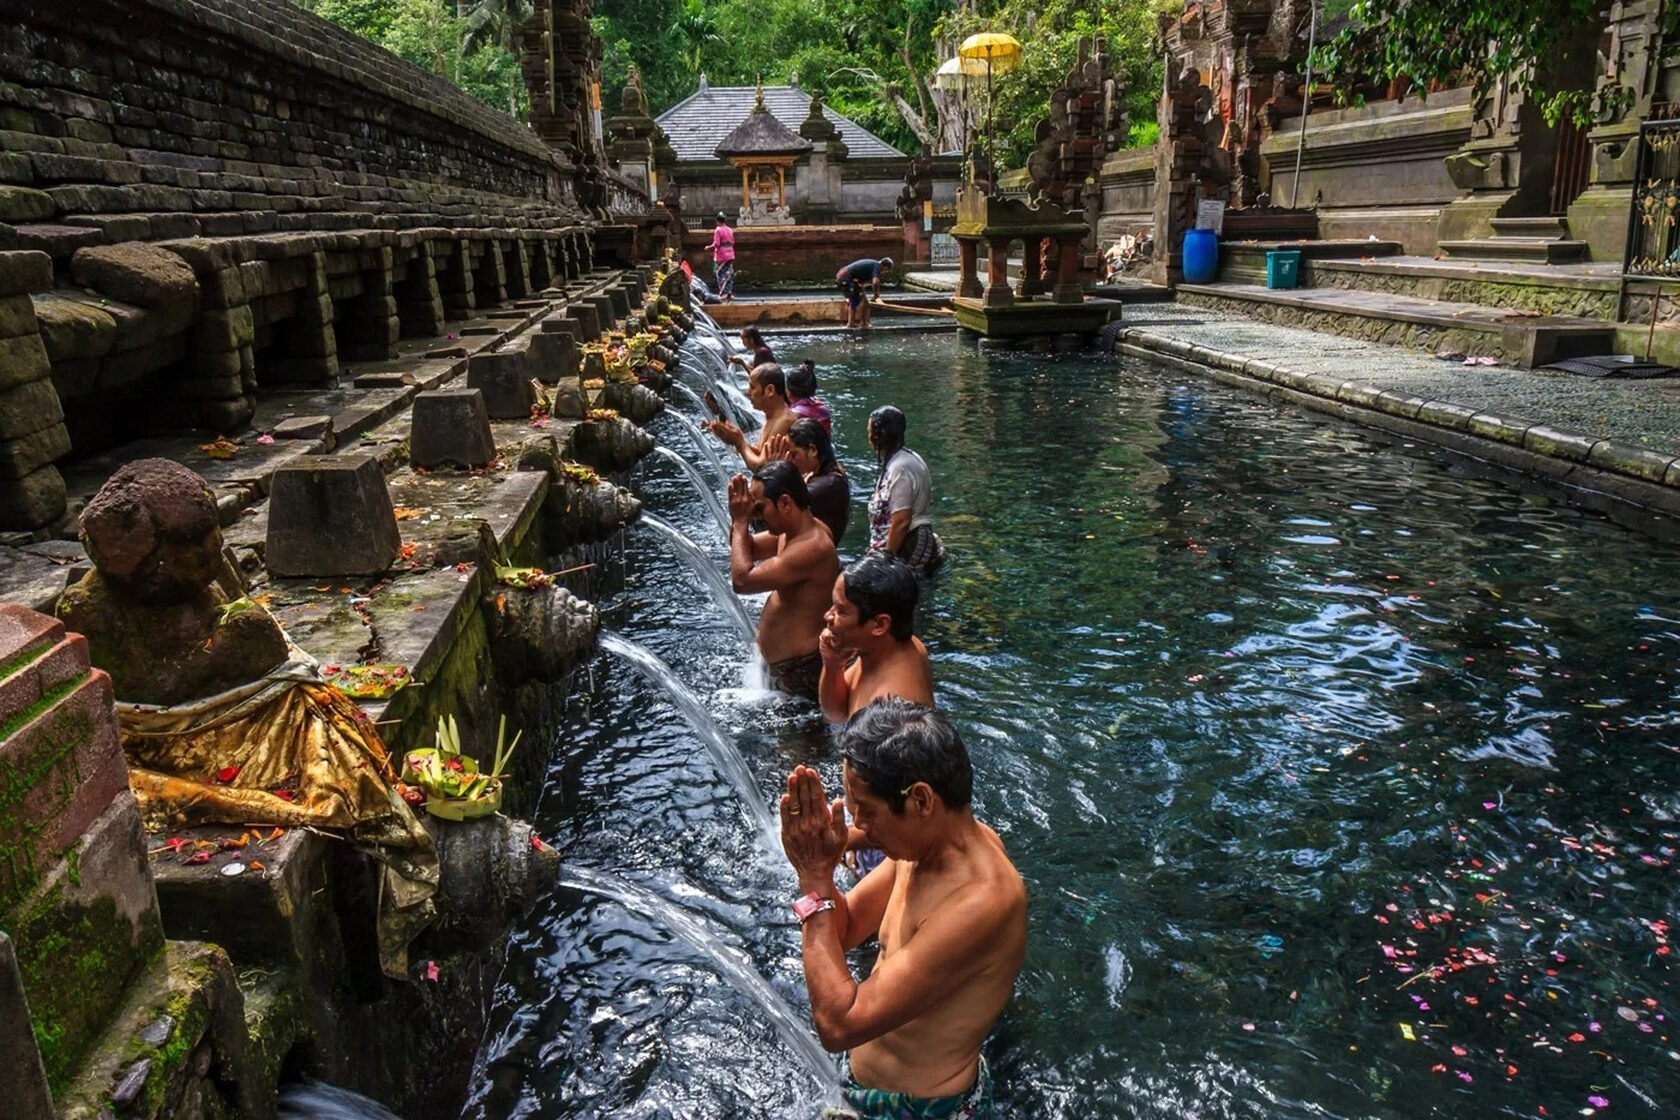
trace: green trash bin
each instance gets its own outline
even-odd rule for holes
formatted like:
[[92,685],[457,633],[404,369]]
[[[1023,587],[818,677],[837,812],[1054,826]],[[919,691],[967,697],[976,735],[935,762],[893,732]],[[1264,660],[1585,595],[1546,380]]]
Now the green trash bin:
[[1299,272],[1301,252],[1288,250],[1271,250],[1266,253],[1267,271],[1267,288],[1272,289],[1293,289],[1299,287]]

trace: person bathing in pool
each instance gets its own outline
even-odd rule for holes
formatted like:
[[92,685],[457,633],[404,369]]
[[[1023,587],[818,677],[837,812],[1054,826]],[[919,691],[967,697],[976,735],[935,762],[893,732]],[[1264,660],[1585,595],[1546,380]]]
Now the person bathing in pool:
[[[971,763],[957,731],[936,711],[900,698],[876,700],[851,718],[839,737],[845,798],[829,803],[817,772],[801,765],[790,774],[780,805],[782,845],[798,877],[801,952],[814,1025],[825,1049],[845,1053],[843,1095],[849,1114],[868,1120],[933,1117],[972,1120],[991,1115],[991,1079],[980,1047],[1007,1003],[1023,962],[1027,932],[1025,887],[997,835],[973,816]],[[848,893],[836,888],[833,873],[848,840],[843,809],[848,807],[871,842],[885,850],[887,859]],[[845,952],[876,935],[881,948],[873,969],[861,983],[850,973]]]
[[[813,515],[807,486],[795,464],[777,458],[755,469],[752,479],[737,474],[728,485],[728,507],[731,518],[729,571],[735,592],[771,592],[761,615],[756,641],[776,689],[815,700],[823,664],[818,647],[833,584],[839,572],[838,556],[830,531]],[[749,526],[754,517],[763,522],[768,532],[754,534]]]

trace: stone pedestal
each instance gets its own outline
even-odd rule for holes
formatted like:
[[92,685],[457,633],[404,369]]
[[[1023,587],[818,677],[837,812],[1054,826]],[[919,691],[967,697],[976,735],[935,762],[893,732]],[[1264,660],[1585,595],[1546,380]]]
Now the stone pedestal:
[[579,367],[579,356],[574,335],[563,328],[562,322],[551,320],[545,322],[543,330],[529,336],[528,366],[532,375],[544,383],[552,383],[568,377],[576,377]]
[[7,1115],[19,1120],[55,1120],[53,1103],[35,1039],[35,1032],[12,941],[0,931],[0,1060],[9,1072],[7,1092]]
[[264,564],[272,575],[284,577],[315,577],[382,574],[400,553],[401,541],[384,475],[372,454],[317,456],[305,463],[277,468],[272,477]]
[[[8,839],[0,864],[0,925],[11,939],[12,954],[0,947],[0,1054],[11,1058],[5,1115],[33,1116],[43,1087],[36,1075],[44,1068],[49,1084],[64,1084],[86,1056],[122,999],[124,986],[162,946],[162,931],[136,804],[128,789],[108,675],[88,664],[85,642],[57,621],[15,605],[0,605],[0,664],[11,668],[0,680],[0,833]],[[38,1063],[26,1055],[39,1042]],[[18,982],[28,1010],[20,1008]]]
[[528,419],[536,398],[531,382],[532,374],[525,349],[476,355],[469,360],[466,385],[482,393],[486,412],[492,420]]
[[421,393],[415,397],[411,417],[410,454],[412,466],[428,469],[449,465],[469,468],[485,466],[495,457],[496,449],[482,395],[477,388],[445,389]]

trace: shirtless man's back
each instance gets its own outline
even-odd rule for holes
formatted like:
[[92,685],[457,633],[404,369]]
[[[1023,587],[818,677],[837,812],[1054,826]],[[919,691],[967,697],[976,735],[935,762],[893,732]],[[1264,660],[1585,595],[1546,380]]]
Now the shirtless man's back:
[[[844,1091],[848,1104],[868,1118],[945,1097],[976,1111],[990,1100],[990,1084],[980,1047],[1008,1000],[1026,952],[1026,898],[1024,886],[995,833],[971,815],[972,772],[959,737],[938,712],[898,698],[874,702],[850,721],[841,737],[846,803],[869,841],[884,850],[888,859],[846,895],[833,885],[833,871],[847,836],[840,800],[828,804],[815,771],[799,766],[790,777],[781,805],[783,843],[805,894],[794,906],[801,923],[802,951],[814,1022],[825,1048],[849,1051],[850,1075]],[[877,933],[882,946],[875,968],[861,984],[853,979],[843,954]]]

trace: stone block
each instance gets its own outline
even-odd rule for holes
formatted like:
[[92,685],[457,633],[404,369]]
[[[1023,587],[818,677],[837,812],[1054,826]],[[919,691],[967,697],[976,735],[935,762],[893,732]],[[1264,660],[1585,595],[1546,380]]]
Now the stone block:
[[[86,831],[127,786],[127,768],[118,735],[111,682],[105,672],[82,665],[72,679],[58,683],[2,725],[8,733],[0,744],[0,825],[10,844],[0,858],[0,913],[28,895],[51,868],[52,863]],[[85,642],[78,651],[85,662]]]
[[41,337],[38,333],[10,338],[0,338],[0,391],[46,378],[50,372],[51,365]]
[[[69,453],[71,445],[67,429],[61,421],[14,439],[0,440],[0,484],[10,485],[11,480],[24,479]],[[55,489],[49,479],[41,479],[38,484],[43,487],[41,496],[46,503],[41,508],[46,508]],[[4,497],[0,495],[0,505],[4,504]],[[38,383],[50,385],[51,381]]]
[[[45,465],[0,486],[0,529],[31,530],[50,524],[63,515],[67,507],[67,496],[64,481],[56,467]],[[14,465],[7,460],[7,452],[14,444],[0,445],[0,477]],[[66,431],[61,426],[47,431],[59,434],[67,453],[69,441]]]
[[54,363],[71,360],[102,357],[111,351],[116,335],[117,322],[114,317],[92,303],[49,292],[33,297],[35,313],[49,359]]
[[18,294],[10,296],[0,297],[0,339],[10,338],[33,334],[38,330],[33,301],[27,294]]
[[402,545],[386,483],[377,460],[370,454],[314,457],[311,461],[282,467],[272,473],[265,555],[267,569],[276,576],[310,576],[371,575],[385,571],[396,558]]
[[170,320],[185,324],[196,315],[199,304],[198,284],[190,266],[179,255],[153,245],[136,243],[80,248],[71,259],[71,274],[76,283],[137,306],[165,313]]
[[45,253],[35,250],[17,250],[0,253],[0,296],[7,296],[45,291],[51,287],[53,282],[53,271],[52,258]]
[[208,353],[236,350],[240,347],[254,344],[255,333],[254,320],[248,303],[226,309],[206,311],[199,316],[195,334],[195,348],[201,352]]
[[93,392],[98,379],[101,363],[95,359],[81,359],[55,363],[52,368],[51,380],[62,401],[76,401],[86,397]]
[[577,375],[579,364],[579,354],[572,335],[562,331],[550,331],[546,330],[530,335],[528,350],[530,368],[533,375],[543,382],[551,383],[566,377]]
[[474,355],[468,362],[467,386],[482,392],[487,413],[492,420],[529,418],[535,398],[526,351],[521,349]]
[[493,460],[496,450],[482,392],[476,388],[446,389],[420,393],[414,399],[411,420],[410,447],[411,462],[414,466],[429,469],[441,466],[480,467]]
[[324,415],[310,415],[289,417],[275,424],[270,433],[277,439],[302,439],[311,440],[318,439],[328,434],[332,428],[332,417]]
[[209,399],[199,400],[194,403],[194,411],[200,426],[222,433],[234,433],[247,427],[255,412],[254,401],[242,395],[220,399]]
[[1675,456],[1647,451],[1605,439],[1594,445],[1590,452],[1588,461],[1591,465],[1661,484],[1670,466],[1676,460]]
[[18,439],[63,422],[63,413],[56,390],[50,379],[42,379],[0,392],[0,440]]
[[9,223],[39,222],[51,219],[56,215],[58,208],[52,197],[45,192],[31,187],[7,185],[0,187],[0,220]]
[[10,1073],[7,1091],[8,1115],[18,1120],[54,1120],[56,1114],[36,1042],[34,1026],[12,941],[0,931],[0,1061]]
[[[83,677],[91,667],[86,639],[78,634],[65,634],[55,620],[48,620],[58,626],[58,633],[40,645],[13,653],[6,663],[7,676],[0,678],[0,726],[8,725],[43,700]],[[14,604],[4,604],[6,612],[26,612],[27,608]]]
[[[14,940],[32,1016],[52,1035],[55,1044],[41,1053],[50,1082],[64,1085],[81,1065],[121,1004],[129,983],[163,947],[163,934],[136,801],[126,787],[127,772],[120,751],[110,757],[122,782],[116,795],[77,837],[72,837],[73,857],[57,859],[25,904],[2,916]],[[108,698],[104,710],[116,738]]]

